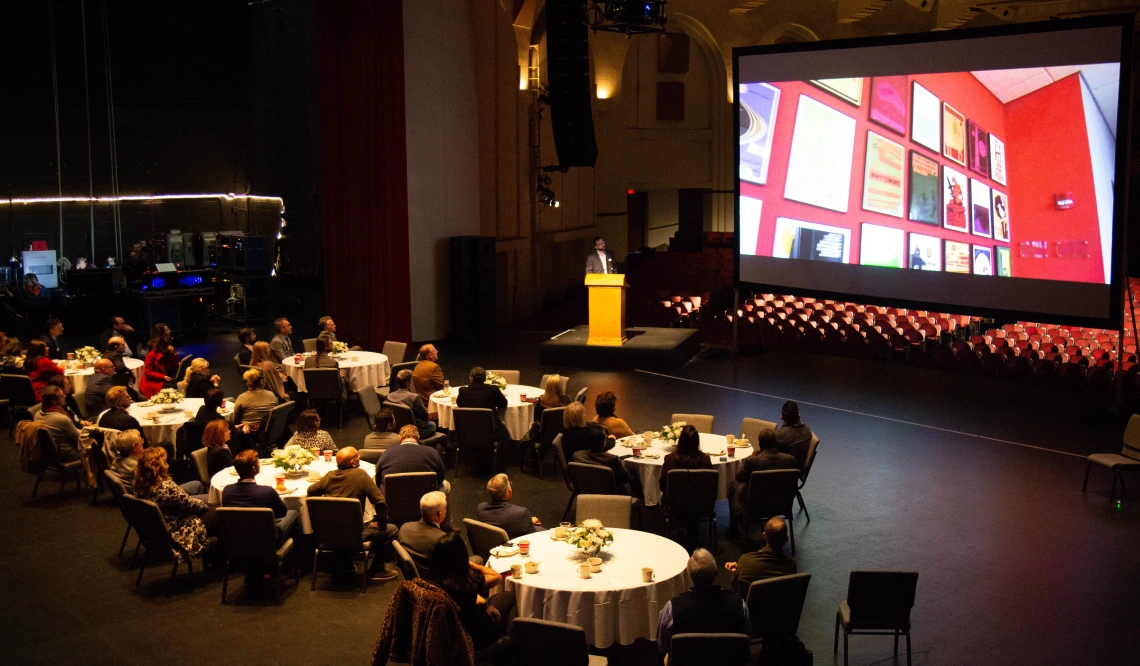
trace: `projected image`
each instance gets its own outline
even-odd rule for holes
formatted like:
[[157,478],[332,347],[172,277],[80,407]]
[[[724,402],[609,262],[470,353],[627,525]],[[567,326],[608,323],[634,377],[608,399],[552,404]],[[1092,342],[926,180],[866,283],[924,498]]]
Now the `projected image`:
[[908,264],[910,269],[929,271],[942,271],[942,240],[936,237],[909,233],[909,245]]
[[900,229],[893,228],[864,223],[861,228],[860,251],[860,265],[867,265],[894,268],[902,268],[905,264],[905,258],[904,232]]
[[849,263],[851,230],[847,229],[786,218],[778,218],[776,222],[774,242],[772,256],[779,258],[800,259],[841,263]]
[[740,134],[740,179],[762,185],[766,182],[777,108],[781,91],[773,86],[761,83],[752,85],[744,84],[739,86],[740,104],[739,130]]

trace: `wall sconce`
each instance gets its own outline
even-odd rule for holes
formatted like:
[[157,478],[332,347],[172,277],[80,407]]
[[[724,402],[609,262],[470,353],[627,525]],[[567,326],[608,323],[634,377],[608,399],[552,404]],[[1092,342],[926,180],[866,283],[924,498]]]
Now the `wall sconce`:
[[1072,191],[1057,193],[1054,195],[1055,205],[1056,210],[1067,210],[1073,207],[1074,203],[1073,194]]

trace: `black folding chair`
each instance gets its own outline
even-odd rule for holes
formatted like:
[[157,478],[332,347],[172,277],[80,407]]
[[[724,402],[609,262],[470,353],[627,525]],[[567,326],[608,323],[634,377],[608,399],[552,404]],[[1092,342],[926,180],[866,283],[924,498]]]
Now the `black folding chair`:
[[39,403],[35,396],[35,392],[29,377],[25,375],[5,374],[0,374],[0,385],[6,397],[10,424],[10,437],[14,436],[17,419],[17,415],[24,413],[33,406]]
[[[275,603],[279,603],[282,583],[281,564],[293,545],[293,538],[288,538],[280,546],[276,545],[278,538],[276,521],[271,508],[249,508],[221,507],[216,510],[225,546],[222,561],[222,605],[226,602],[230,566],[236,563],[251,566],[271,564],[274,572],[275,592]],[[294,581],[299,580],[294,569]]]
[[352,498],[324,497],[310,497],[305,500],[315,542],[311,583],[311,592],[316,589],[317,568],[319,556],[323,553],[341,553],[349,555],[353,560],[360,559],[365,566],[361,566],[361,591],[366,593],[368,580],[367,565],[368,552],[371,548],[372,543],[363,541],[363,511],[360,501]]
[[[185,560],[188,570],[188,576],[193,586],[193,558],[173,539],[169,528],[159,507],[153,501],[140,499],[132,495],[124,495],[123,499],[132,517],[132,522],[144,551],[136,581],[136,587],[140,586],[148,560],[155,559],[159,561],[172,560],[171,585],[175,579],[180,563],[180,557]],[[216,544],[216,539],[210,537],[208,548]]]
[[133,527],[133,518],[123,500],[124,495],[134,495],[127,487],[119,476],[110,470],[104,470],[103,474],[107,480],[107,484],[116,503],[127,525],[119,550],[119,557],[122,557],[127,541]]
[[613,470],[608,467],[601,465],[572,462],[568,464],[569,473],[573,481],[577,495],[591,494],[604,495],[614,495],[619,494]]
[[837,652],[839,631],[843,628],[844,640],[844,665],[848,663],[848,636],[854,634],[894,636],[894,653],[897,660],[899,635],[906,636],[907,664],[911,664],[910,614],[915,602],[918,572],[872,571],[851,571],[847,599],[841,602],[836,617],[833,652]]
[[706,666],[711,663],[720,666],[743,666],[748,663],[751,656],[749,636],[745,634],[729,633],[685,633],[675,635],[671,638],[669,654],[669,666]]
[[669,521],[682,526],[698,523],[702,520],[707,520],[709,525],[708,536],[714,553],[716,549],[716,504],[720,474],[715,470],[702,470],[676,469],[668,472],[666,485],[667,491],[666,517]]
[[307,368],[303,370],[304,379],[310,403],[315,406],[324,405],[327,411],[327,406],[331,404],[337,406],[339,410],[339,426],[343,427],[344,416],[345,396],[343,383],[338,369],[332,368],[323,368],[317,369]]
[[523,443],[523,453],[520,457],[520,470],[522,470],[529,453],[533,458],[533,463],[539,478],[544,478],[542,467],[543,460],[551,449],[554,438],[560,435],[564,430],[564,418],[565,407],[544,408],[540,422],[540,438],[536,441]]
[[266,418],[264,426],[260,432],[259,449],[263,452],[268,452],[283,443],[288,427],[288,422],[295,406],[295,402],[290,401],[273,408]]
[[797,634],[811,574],[807,573],[798,573],[751,582],[746,597],[752,628],[752,638],[754,642],[774,638],[792,637]]
[[500,446],[496,438],[496,416],[494,410],[487,408],[466,408],[454,407],[452,411],[453,429],[456,454],[456,477],[458,477],[461,464],[461,457],[470,461],[473,454],[482,451],[490,451],[492,455],[492,471],[499,469]]
[[793,556],[796,551],[794,538],[793,507],[800,477],[800,470],[771,470],[753,471],[749,479],[748,501],[739,522],[743,544],[747,547],[749,534],[748,529],[750,523],[754,521],[765,521],[771,517],[778,516],[785,518],[788,526]]
[[562,445],[562,433],[553,438],[552,447],[555,452],[555,459],[566,486],[570,492],[570,496],[561,521],[566,521],[573,506],[578,493],[575,487],[573,478],[570,473]]
[[404,523],[418,521],[421,516],[419,505],[420,499],[427,493],[437,490],[438,480],[436,473],[432,472],[412,472],[385,475],[382,480],[384,497],[388,513],[388,521],[400,528]]
[[584,630],[580,627],[565,623],[540,619],[519,617],[512,622],[512,644],[517,648],[516,653],[523,666],[585,666],[591,662]]
[[77,488],[81,487],[81,476],[83,469],[83,463],[80,459],[65,461],[60,459],[56,444],[48,431],[42,428],[37,431],[37,436],[40,452],[40,459],[37,464],[37,474],[32,495],[33,499],[36,497],[39,483],[44,479],[44,473],[49,470],[55,471],[60,477],[60,494],[64,491],[69,473],[74,474],[75,481]]

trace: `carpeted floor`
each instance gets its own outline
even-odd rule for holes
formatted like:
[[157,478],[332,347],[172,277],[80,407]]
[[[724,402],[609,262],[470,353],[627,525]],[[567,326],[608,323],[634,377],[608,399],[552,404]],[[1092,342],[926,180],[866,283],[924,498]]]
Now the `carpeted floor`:
[[[804,493],[813,521],[795,520],[799,568],[813,575],[798,633],[818,663],[830,663],[834,616],[852,569],[906,569],[920,572],[912,626],[915,664],[1133,664],[1140,651],[1136,622],[1140,617],[1140,554],[1135,490],[1120,507],[1108,505],[1108,472],[1094,469],[1087,496],[1080,493],[1087,452],[1119,450],[1123,424],[1069,394],[903,366],[782,352],[736,357],[710,350],[675,373],[608,372],[538,367],[538,344],[547,335],[502,329],[495,347],[476,353],[441,346],[441,364],[454,385],[461,383],[471,365],[521,369],[524,383],[535,384],[544,371],[566,371],[573,390],[616,391],[619,413],[637,430],[660,427],[673,412],[712,413],[717,433],[737,431],[744,416],[776,420],[783,399],[798,399],[804,419],[821,437],[819,455]],[[366,594],[333,586],[322,575],[317,592],[310,592],[308,577],[287,590],[281,605],[242,590],[240,574],[231,579],[232,604],[220,606],[220,582],[211,571],[192,590],[183,579],[169,597],[169,566],[154,567],[136,591],[130,560],[116,555],[125,524],[107,495],[92,507],[89,491],[55,494],[58,484],[42,484],[39,499],[30,500],[32,478],[18,473],[14,448],[0,467],[0,567],[9,572],[2,587],[7,601],[0,612],[0,664],[140,664],[173,659],[211,663],[364,664],[395,584],[373,585]],[[569,495],[559,477],[523,475],[510,466],[517,502],[526,505],[548,525],[557,523]],[[241,388],[231,358],[238,343],[231,336],[183,346],[182,350],[209,358],[232,396]],[[453,483],[451,510],[456,523],[484,499],[486,478],[466,473]],[[853,637],[851,664],[893,663],[890,638]],[[643,642],[606,651],[612,664],[660,664],[653,644]],[[338,444],[358,443],[366,433],[365,420],[355,412],[342,429],[329,428]],[[735,560],[740,548],[722,537],[717,554],[719,562]],[[651,513],[648,527],[658,527],[659,517]]]

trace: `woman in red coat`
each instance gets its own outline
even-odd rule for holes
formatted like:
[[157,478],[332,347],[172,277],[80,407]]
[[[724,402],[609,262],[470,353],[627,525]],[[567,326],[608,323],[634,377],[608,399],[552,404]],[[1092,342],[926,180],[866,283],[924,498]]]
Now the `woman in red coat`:
[[27,372],[31,381],[37,402],[42,400],[42,391],[47,385],[52,376],[64,374],[63,370],[53,361],[48,356],[46,342],[37,339],[30,342],[25,359],[24,368]]
[[144,374],[139,389],[141,394],[149,398],[161,391],[165,383],[173,381],[177,375],[179,367],[179,357],[171,343],[170,329],[162,322],[153,327],[148,345],[150,350],[146,356],[144,363]]

